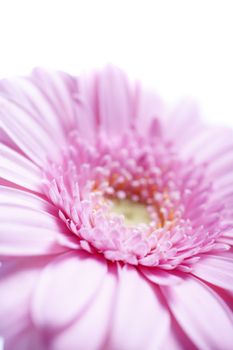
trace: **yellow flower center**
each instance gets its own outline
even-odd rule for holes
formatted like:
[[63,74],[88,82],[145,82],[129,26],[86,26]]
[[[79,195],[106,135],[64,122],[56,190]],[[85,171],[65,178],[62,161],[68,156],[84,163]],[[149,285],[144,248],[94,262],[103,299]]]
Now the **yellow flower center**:
[[111,211],[119,215],[123,215],[124,216],[125,224],[126,226],[130,227],[141,224],[150,224],[151,220],[150,216],[147,209],[147,206],[143,204],[138,202],[133,202],[132,200],[125,198],[127,199],[111,199],[112,204]]

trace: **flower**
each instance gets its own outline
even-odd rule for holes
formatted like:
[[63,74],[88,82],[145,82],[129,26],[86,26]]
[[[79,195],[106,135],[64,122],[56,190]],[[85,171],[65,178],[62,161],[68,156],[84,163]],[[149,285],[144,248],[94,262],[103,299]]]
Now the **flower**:
[[231,350],[233,343],[232,293],[233,289],[233,212],[232,208],[233,198],[233,135],[231,130],[206,126],[200,121],[197,107],[186,100],[171,112],[156,95],[142,89],[140,84],[129,81],[121,70],[114,67],[107,67],[103,70],[75,78],[64,73],[35,69],[30,77],[0,81],[0,257],[1,261],[0,276],[0,330],[5,342],[5,350],[78,350],[142,350],[192,349]]

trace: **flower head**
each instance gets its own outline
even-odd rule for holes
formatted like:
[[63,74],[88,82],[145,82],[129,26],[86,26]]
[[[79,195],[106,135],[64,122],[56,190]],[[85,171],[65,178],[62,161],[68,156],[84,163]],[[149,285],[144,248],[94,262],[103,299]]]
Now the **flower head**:
[[58,350],[63,349],[121,349],[126,350],[149,349],[230,349],[233,343],[232,294],[233,287],[232,246],[233,219],[232,202],[232,158],[233,150],[232,131],[205,126],[199,119],[197,108],[186,101],[170,112],[157,96],[142,90],[140,85],[129,82],[121,71],[113,67],[108,67],[104,70],[75,78],[59,72],[47,72],[37,68],[29,78],[1,81],[0,86],[0,257],[2,264],[0,271],[0,316],[4,321],[0,328],[5,340],[6,348],[19,350],[40,349]]

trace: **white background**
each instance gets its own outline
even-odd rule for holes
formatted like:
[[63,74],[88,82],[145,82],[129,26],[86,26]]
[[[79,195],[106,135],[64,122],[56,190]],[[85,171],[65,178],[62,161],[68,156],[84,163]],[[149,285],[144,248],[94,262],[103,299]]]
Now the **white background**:
[[218,1],[196,0],[129,1],[125,0],[110,1],[86,0],[81,1],[59,0],[35,0],[0,0],[0,78],[15,75],[28,74],[34,66],[42,66],[65,70],[71,73],[78,73],[83,70],[94,67],[100,67],[109,62],[113,63],[124,69],[132,76],[140,79],[158,91],[168,103],[173,103],[183,96],[193,96],[200,104],[205,118],[217,124],[233,125],[233,1],[222,0]]
[[113,63],[124,69],[132,76],[140,79],[157,90],[165,100],[172,103],[182,96],[192,96],[200,103],[205,117],[215,123],[229,125],[233,124],[233,1],[219,0],[194,0],[130,1],[124,0],[111,1],[85,0],[81,1],[61,0],[14,0],[0,0],[0,77],[4,77],[29,73],[34,66],[44,66],[50,68],[62,69],[72,73],[78,73],[84,69],[95,67],[100,67],[109,62]]

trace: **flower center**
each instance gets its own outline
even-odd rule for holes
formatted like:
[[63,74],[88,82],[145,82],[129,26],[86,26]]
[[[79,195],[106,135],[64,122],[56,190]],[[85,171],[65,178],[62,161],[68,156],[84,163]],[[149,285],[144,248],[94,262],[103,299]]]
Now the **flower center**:
[[116,214],[119,215],[123,215],[124,217],[124,222],[127,227],[131,227],[136,226],[141,224],[145,224],[149,225],[151,221],[151,218],[148,212],[147,206],[141,203],[131,201],[133,200],[125,199],[113,199],[109,202],[111,202],[111,212]]
[[59,216],[64,221],[76,240],[78,247],[94,254],[103,254],[106,259],[137,265],[156,266],[166,269],[172,269],[178,267],[188,269],[181,264],[190,264],[194,255],[210,250],[221,231],[219,224],[221,208],[216,204],[208,209],[210,186],[206,181],[204,165],[195,167],[192,160],[183,161],[178,159],[177,155],[170,144],[165,143],[158,139],[148,140],[133,132],[114,140],[99,135],[92,145],[74,133],[70,139],[70,145],[64,151],[60,164],[49,164],[46,172],[47,184],[45,188],[45,193],[59,210]]

